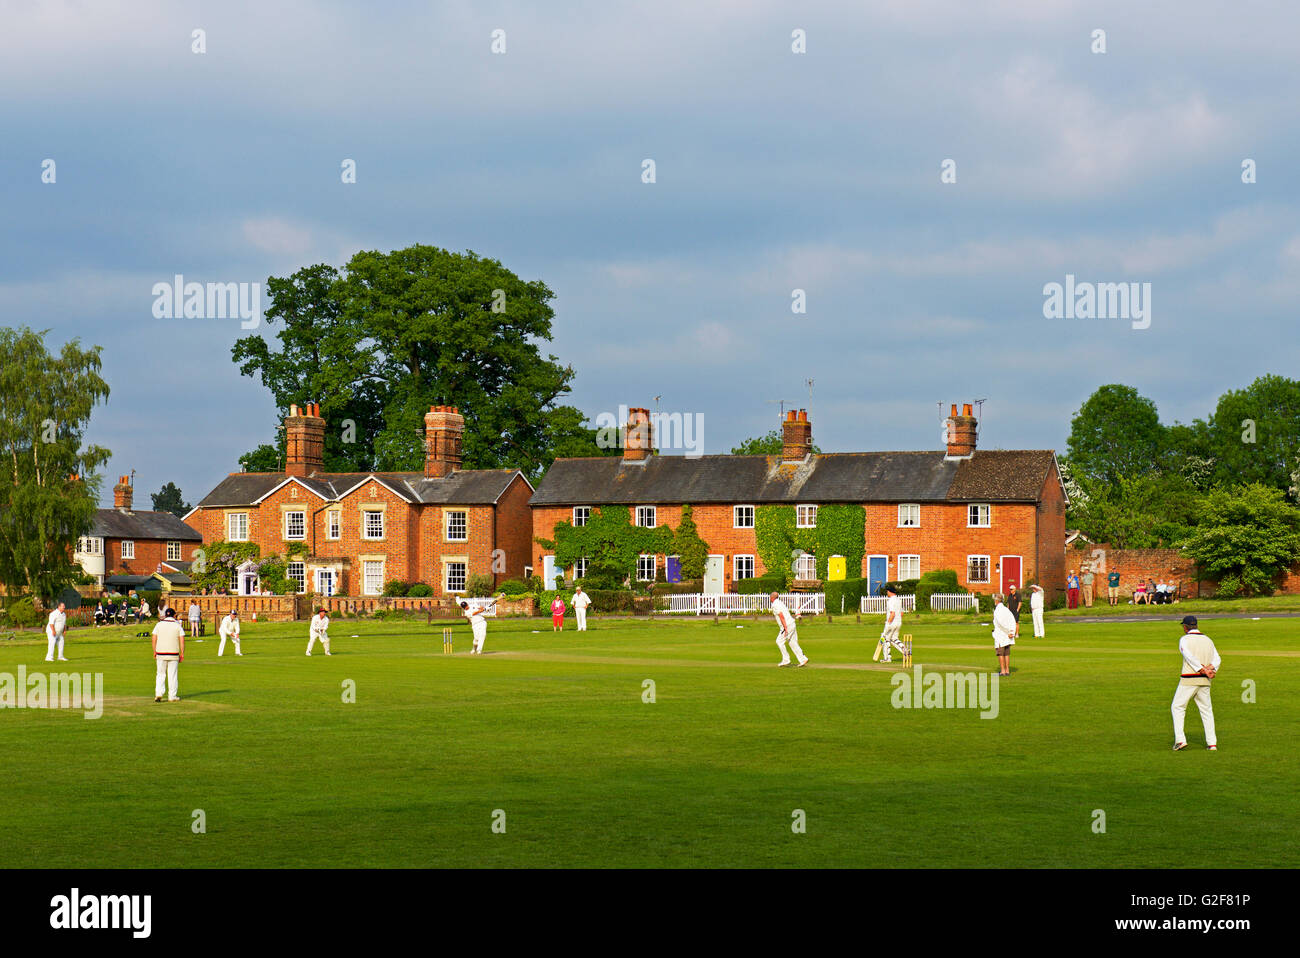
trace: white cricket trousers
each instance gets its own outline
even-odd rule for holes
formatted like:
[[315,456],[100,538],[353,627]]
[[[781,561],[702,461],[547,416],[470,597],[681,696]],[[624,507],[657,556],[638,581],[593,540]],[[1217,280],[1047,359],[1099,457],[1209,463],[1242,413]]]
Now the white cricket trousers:
[[481,655],[486,636],[487,630],[486,622],[480,621],[471,622],[471,627],[473,638],[473,652]]
[[[232,633],[229,637],[233,643],[236,655],[242,655],[240,644],[240,639],[238,633]],[[223,655],[228,637],[226,633],[222,632],[220,637],[220,641],[218,655],[219,657]]]
[[319,639],[326,654],[330,654],[330,641],[327,633],[318,636],[315,632],[310,633],[309,643],[306,651],[309,656],[319,637]]
[[1207,746],[1217,745],[1217,740],[1209,686],[1185,685],[1181,684],[1177,687],[1172,706],[1172,711],[1175,739],[1175,744],[1186,742],[1185,729],[1185,716],[1188,703],[1194,698],[1200,711]]
[[1045,637],[1044,615],[1043,610],[1039,609],[1032,610],[1033,631],[1034,637],[1039,638]]
[[54,660],[57,648],[57,655],[59,659],[63,659],[64,645],[64,635],[50,636],[47,634],[48,648],[46,660]]
[[791,660],[786,648],[788,643],[789,649],[793,651],[797,660],[802,664],[808,660],[798,644],[797,635],[797,629],[791,629],[787,637],[785,632],[780,633],[776,641],[782,657],[781,665],[788,665]]
[[156,672],[155,697],[161,697],[166,692],[170,700],[178,700],[178,680],[179,658],[174,655],[157,655],[156,660]]
[[891,647],[905,654],[905,648],[899,637],[901,630],[901,620],[891,624],[887,624],[882,632],[880,641],[884,649],[884,662],[891,662]]
[[575,608],[575,614],[577,625],[577,631],[586,631],[586,608]]

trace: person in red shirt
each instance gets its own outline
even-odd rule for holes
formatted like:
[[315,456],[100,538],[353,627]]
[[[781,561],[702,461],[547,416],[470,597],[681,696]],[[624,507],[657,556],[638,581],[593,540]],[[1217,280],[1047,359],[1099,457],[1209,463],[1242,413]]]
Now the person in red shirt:
[[563,619],[566,609],[566,605],[562,597],[557,595],[551,605],[551,609],[553,624],[553,631],[562,631],[563,625]]

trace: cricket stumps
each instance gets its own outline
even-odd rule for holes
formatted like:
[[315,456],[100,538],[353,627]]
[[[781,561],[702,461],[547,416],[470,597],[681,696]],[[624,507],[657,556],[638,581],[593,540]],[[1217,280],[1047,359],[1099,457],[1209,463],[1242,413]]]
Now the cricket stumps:
[[904,668],[911,668],[912,664],[912,635],[909,633],[902,636],[903,646],[904,644],[903,655],[903,664]]
[[452,654],[454,651],[453,629],[449,628],[443,628],[443,654]]

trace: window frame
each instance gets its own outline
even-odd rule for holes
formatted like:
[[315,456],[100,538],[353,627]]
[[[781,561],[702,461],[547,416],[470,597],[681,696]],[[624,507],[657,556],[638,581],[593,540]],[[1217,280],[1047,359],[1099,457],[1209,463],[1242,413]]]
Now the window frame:
[[[296,582],[298,586],[297,594],[304,594],[307,590],[306,586],[307,582],[307,576],[306,563],[302,561],[291,561],[286,564],[286,570],[285,575],[286,579]],[[299,569],[300,575],[294,575],[295,566]]]
[[[967,584],[979,584],[986,585],[991,584],[991,574],[992,570],[991,555],[983,554],[968,554],[966,564],[966,580]],[[971,578],[971,559],[980,559],[984,560],[984,571],[986,578],[982,579]]]
[[[469,541],[468,528],[468,510],[459,509],[445,511],[443,524],[444,542],[464,543]],[[454,516],[459,516],[463,525],[463,535],[459,537],[452,536],[452,521]]]
[[[249,541],[249,533],[250,529],[249,516],[249,512],[231,512],[226,514],[227,536],[227,540],[233,542],[244,542]],[[237,519],[242,519],[242,535],[236,535],[232,523]]]
[[[638,582],[655,582],[658,570],[657,561],[657,554],[639,554],[637,558],[637,569],[636,573]],[[650,574],[648,578],[643,575],[642,568],[643,561],[648,559],[650,562]]]
[[[386,531],[384,518],[385,514],[384,510],[378,509],[373,510],[367,509],[362,509],[362,539],[365,541],[383,541],[386,537]],[[377,515],[379,518],[379,536],[369,534],[370,524],[370,517]]]
[[585,578],[589,565],[589,557],[584,556],[575,560],[574,567],[574,576],[575,580]]
[[[571,516],[571,523],[573,527],[578,528],[585,527],[590,520],[592,507],[590,506],[573,506]],[[582,509],[583,513],[579,522],[579,511]]]
[[[913,529],[921,527],[921,507],[919,503],[898,503],[898,528],[902,528]],[[906,522],[903,509],[915,510],[915,522]]]
[[[796,505],[796,528],[803,529],[815,529],[817,524],[817,518],[819,507],[817,504],[806,503]],[[804,522],[804,510],[811,510],[811,522]]]
[[131,539],[120,540],[119,554],[120,560],[135,560],[135,540]]
[[[919,578],[921,574],[920,554],[899,554],[897,557],[896,573],[899,581],[904,581],[915,578]],[[915,576],[904,574],[903,566],[904,560],[915,560],[916,572]]]
[[[804,581],[811,581],[816,579],[816,558],[814,553],[804,552],[797,557],[795,564],[795,578]],[[811,574],[806,576],[801,575],[800,570],[806,560],[811,566]]]
[[326,516],[326,541],[337,541],[341,539],[342,527],[342,509],[332,509],[327,511]]
[[[361,572],[362,574],[362,594],[368,596],[382,596],[386,571],[386,564],[385,560],[363,560]],[[367,584],[369,579],[368,572],[368,567],[372,565],[378,565],[379,569],[378,582],[378,589],[374,592],[368,591]]]
[[[657,506],[651,505],[644,505],[640,506],[636,506],[635,519],[635,525],[640,528],[656,528],[658,524],[657,521]],[[643,513],[650,519],[649,524],[642,522]]]
[[[284,537],[285,541],[301,541],[306,539],[306,514],[305,510],[286,510],[284,514]],[[298,516],[301,523],[301,532],[297,535],[291,534],[291,517]]]
[[[756,556],[752,554],[735,554],[732,558],[732,577],[733,581],[740,581],[747,579],[756,577]],[[749,571],[747,575],[741,575],[739,565],[740,560],[748,560],[749,567]]]
[[[991,528],[991,503],[968,503],[967,528]],[[986,521],[982,522],[971,522],[972,514],[972,510],[984,510],[983,514]],[[976,516],[980,515],[976,512]]]
[[[450,560],[444,563],[443,572],[443,585],[445,594],[462,594],[466,591],[469,574],[468,569],[469,565],[467,561],[461,560]],[[453,588],[451,579],[453,567],[462,567],[462,582],[460,588]]]
[[[733,505],[733,529],[754,529],[756,524],[756,506],[745,504]],[[740,510],[748,510],[748,524],[740,524]]]

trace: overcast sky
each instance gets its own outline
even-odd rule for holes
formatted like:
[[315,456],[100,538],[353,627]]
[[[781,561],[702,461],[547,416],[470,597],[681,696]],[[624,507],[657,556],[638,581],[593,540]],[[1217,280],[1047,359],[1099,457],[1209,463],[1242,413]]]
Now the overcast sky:
[[[160,281],[261,282],[319,261],[341,266],[355,251],[425,243],[487,255],[556,291],[553,353],[578,371],[570,401],[592,417],[625,404],[703,415],[705,452],[719,452],[778,423],[777,399],[809,407],[815,441],[827,451],[939,448],[938,404],[984,399],[981,447],[1064,449],[1071,414],[1099,384],[1123,381],[1155,400],[1166,422],[1207,416],[1219,394],[1269,372],[1297,375],[1298,216],[1300,7],[1290,3],[895,0],[854,3],[658,0],[654,3],[361,3],[0,0],[0,175],[4,180],[0,324],[48,329],[51,348],[73,337],[101,346],[112,396],[93,418],[91,439],[113,449],[107,477],[137,470],[137,504],[170,480],[196,502],[251,448],[274,437],[271,394],[229,361],[239,319],[155,319],[152,286]],[[1073,274],[1079,282],[1151,283],[1150,328],[1122,319],[1045,319],[1043,287]],[[792,313],[792,290],[806,290],[807,313]],[[341,183],[343,160],[356,160],[356,184]],[[1242,183],[1244,160],[1255,160],[1258,183]],[[792,52],[792,31],[805,30],[806,54]],[[642,183],[643,160],[655,160],[656,183]],[[956,183],[940,182],[944,160],[955,161]],[[192,53],[194,29],[205,30],[206,53]],[[56,182],[42,183],[43,160],[55,160]],[[505,31],[505,54],[491,52],[496,29]],[[1107,52],[1091,52],[1102,29]]]

